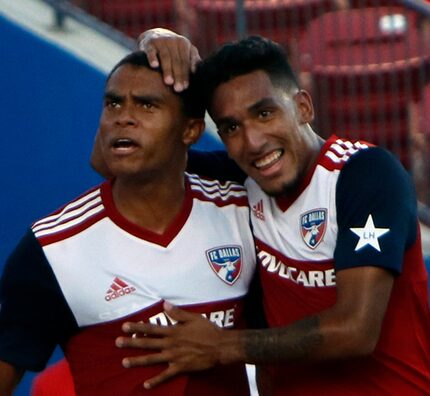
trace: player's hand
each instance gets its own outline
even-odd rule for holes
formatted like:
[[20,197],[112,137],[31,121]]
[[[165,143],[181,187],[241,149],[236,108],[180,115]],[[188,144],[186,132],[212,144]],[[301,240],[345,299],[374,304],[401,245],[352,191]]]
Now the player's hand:
[[137,323],[126,322],[122,327],[125,332],[134,336],[130,337],[118,337],[115,344],[121,348],[137,348],[149,350],[158,350],[158,352],[142,356],[123,358],[123,366],[127,368],[164,363],[168,363],[168,368],[156,376],[145,381],[144,387],[149,389],[181,373],[204,370],[213,367],[221,362],[219,346],[223,337],[224,333],[228,333],[198,314],[185,311],[166,303],[164,307],[168,316],[179,323],[172,326],[157,326],[141,322]]
[[187,38],[167,29],[159,28],[155,28],[146,31],[141,34],[138,39],[138,43],[139,49],[144,51],[147,55],[151,66],[155,68],[161,66],[164,82],[168,85],[173,85],[174,90],[179,92],[187,88],[189,83],[189,73],[195,71],[197,63],[201,60],[198,50]]

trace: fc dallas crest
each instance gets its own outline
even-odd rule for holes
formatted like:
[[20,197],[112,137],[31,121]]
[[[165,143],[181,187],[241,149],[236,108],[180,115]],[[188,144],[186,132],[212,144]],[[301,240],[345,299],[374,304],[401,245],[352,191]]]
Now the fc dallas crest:
[[228,284],[231,285],[238,279],[241,272],[242,266],[242,251],[240,246],[227,246],[217,247],[206,251],[206,255],[208,260],[211,267],[215,272],[219,278]]
[[314,250],[318,246],[323,239],[326,230],[327,222],[327,209],[323,209],[315,209],[305,213],[300,216],[301,232],[302,237],[307,246]]

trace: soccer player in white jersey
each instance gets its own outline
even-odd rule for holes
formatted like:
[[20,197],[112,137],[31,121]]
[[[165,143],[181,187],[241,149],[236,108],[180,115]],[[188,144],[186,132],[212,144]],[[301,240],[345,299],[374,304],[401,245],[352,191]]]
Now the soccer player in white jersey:
[[[204,128],[204,109],[192,87],[179,94],[163,83],[161,72],[150,68],[146,55],[140,51],[129,55],[118,63],[108,77],[105,88],[104,103],[99,129],[102,156],[113,178],[91,189],[58,210],[33,224],[6,263],[0,284],[0,395],[10,395],[25,370],[42,370],[56,345],[61,345],[70,367],[77,396],[119,395],[130,396],[144,394],[143,380],[161,372],[167,365],[128,370],[120,362],[131,353],[115,347],[115,339],[122,334],[121,326],[125,320],[169,325],[174,321],[164,312],[163,303],[168,301],[207,318],[218,326],[230,329],[242,325],[244,300],[255,268],[255,250],[249,223],[249,209],[245,188],[233,182],[222,183],[185,172],[188,147],[198,139]],[[233,364],[198,374],[184,374],[154,390],[152,395],[249,395],[249,389],[244,364]]]
[[[144,338],[122,337],[118,343],[121,347],[153,348],[154,354],[127,360],[128,367],[168,362],[169,368],[145,384],[151,388],[179,373],[235,362],[247,362],[261,365],[265,374],[261,376],[260,389],[264,395],[430,395],[430,315],[427,274],[423,262],[414,189],[408,174],[391,154],[366,142],[352,142],[333,136],[325,141],[311,128],[314,112],[310,95],[300,88],[280,45],[259,37],[251,37],[235,43],[226,44],[199,65],[196,72],[206,96],[206,104],[230,156],[249,177],[244,177],[252,210],[252,224],[257,247],[265,313],[270,329],[223,331],[198,316],[171,306],[167,311],[179,324],[168,328],[132,323],[127,324],[127,331],[147,334]],[[157,63],[156,54],[166,66],[165,79],[166,83],[175,83],[174,73],[179,70],[176,89],[180,89],[186,79],[184,62],[198,58],[187,40],[170,32],[158,31],[156,35],[143,35],[143,42],[152,62]],[[211,172],[224,171],[228,174],[227,164],[214,154],[206,156],[214,165]],[[205,154],[196,160],[189,156],[194,164],[204,161]],[[178,57],[178,48],[187,52]],[[210,165],[203,164],[206,171],[211,171]],[[177,61],[183,64],[175,70]]]

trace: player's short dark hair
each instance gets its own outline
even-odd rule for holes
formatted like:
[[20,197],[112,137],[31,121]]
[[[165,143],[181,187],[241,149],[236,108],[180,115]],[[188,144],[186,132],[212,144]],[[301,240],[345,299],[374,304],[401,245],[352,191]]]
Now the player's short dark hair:
[[[185,115],[190,118],[204,118],[205,112],[205,108],[204,103],[202,103],[200,90],[198,86],[195,82],[195,76],[190,76],[189,88],[179,93],[172,90],[172,92],[180,98],[182,104],[182,108]],[[108,82],[114,72],[123,65],[127,64],[139,67],[145,67],[153,71],[158,71],[161,75],[162,71],[160,67],[154,68],[150,66],[146,53],[142,51],[136,51],[127,55],[114,66],[106,78],[106,83]]]
[[287,89],[299,86],[297,78],[288,60],[286,52],[282,46],[266,38],[259,36],[251,36],[241,40],[225,44],[198,65],[197,72],[198,83],[201,89],[203,89],[207,108],[210,106],[213,93],[219,85],[236,77],[259,70],[265,71],[274,85],[281,85]]

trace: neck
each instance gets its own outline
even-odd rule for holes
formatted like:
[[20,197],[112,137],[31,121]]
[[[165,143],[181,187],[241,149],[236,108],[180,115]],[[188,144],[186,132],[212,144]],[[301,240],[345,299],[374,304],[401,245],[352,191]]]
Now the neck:
[[314,165],[321,152],[321,150],[325,142],[325,140],[320,136],[314,132],[311,136],[311,146],[312,148],[309,163],[309,170]]
[[128,179],[120,178],[115,180],[112,189],[114,203],[117,209],[127,220],[148,230],[158,234],[163,234],[180,211],[182,207],[185,196],[185,191],[184,174],[179,177],[171,178],[168,182],[164,181],[142,183],[132,178]]

